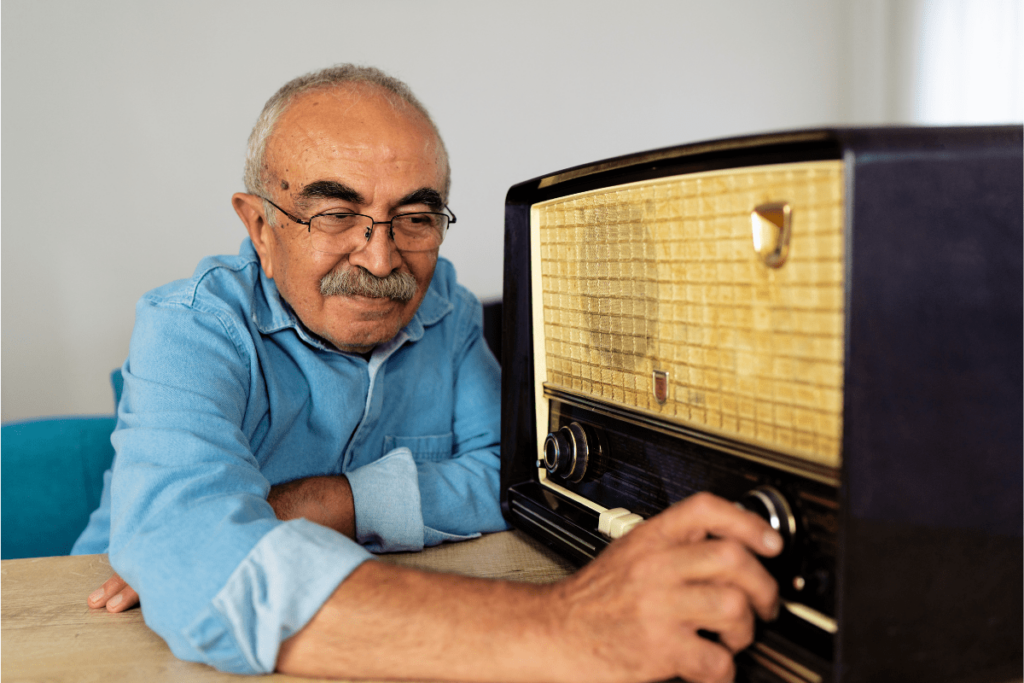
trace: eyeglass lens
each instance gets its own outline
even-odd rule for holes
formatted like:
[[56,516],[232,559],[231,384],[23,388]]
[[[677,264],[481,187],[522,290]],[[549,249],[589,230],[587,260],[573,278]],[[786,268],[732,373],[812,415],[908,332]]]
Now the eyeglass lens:
[[[357,214],[324,214],[313,217],[310,224],[310,233],[314,248],[327,253],[345,253],[358,250],[365,246],[369,230],[373,224],[372,218]],[[438,248],[442,242],[450,219],[447,215],[436,213],[413,213],[399,215],[390,221],[391,235],[397,249],[404,251],[430,251]],[[378,223],[377,227],[384,227],[388,224]]]

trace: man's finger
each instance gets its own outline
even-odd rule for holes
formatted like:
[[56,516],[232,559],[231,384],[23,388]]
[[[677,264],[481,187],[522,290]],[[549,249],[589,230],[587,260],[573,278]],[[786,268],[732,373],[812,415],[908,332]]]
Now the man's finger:
[[670,507],[651,521],[658,520],[658,525],[650,525],[666,536],[679,542],[695,542],[703,540],[709,536],[734,540],[740,542],[752,551],[763,556],[776,556],[783,548],[782,538],[766,521],[754,513],[741,509],[733,503],[708,493],[698,493]]
[[124,611],[139,604],[139,598],[137,593],[128,585],[116,594],[107,602],[106,606],[107,612],[118,613]]
[[[670,595],[677,594],[686,600],[693,598],[686,592],[699,586],[731,588],[744,597],[742,606],[757,613],[763,620],[774,620],[778,609],[778,586],[774,579],[752,553],[735,540],[709,539],[699,542],[676,546],[632,561],[629,574],[645,591],[654,586],[665,587]],[[676,609],[681,618],[695,623],[692,614],[699,614],[711,606],[699,600],[689,606],[697,611],[691,612],[685,605]],[[714,630],[709,625],[701,623],[699,627]]]
[[87,598],[87,604],[92,608],[105,608],[111,612],[121,612],[140,603],[138,595],[117,573],[113,573],[107,581]]
[[677,674],[686,680],[695,683],[728,683],[734,680],[735,674],[735,668],[731,654],[727,648],[722,645],[695,635],[684,640],[677,652]]
[[688,547],[686,553],[680,553],[679,573],[687,582],[704,582],[731,585],[742,591],[762,619],[771,620],[775,618],[778,607],[778,587],[774,579],[753,555],[735,541],[729,540],[713,539]]
[[754,614],[745,594],[735,587],[715,584],[699,584],[690,586],[687,591],[685,600],[680,602],[677,611],[680,618],[695,630],[709,631],[718,635],[719,643],[734,654],[746,648],[753,642],[755,625]]
[[96,608],[105,606],[110,599],[124,588],[127,584],[117,573],[113,573],[110,578],[106,581],[88,597],[87,602],[90,607]]

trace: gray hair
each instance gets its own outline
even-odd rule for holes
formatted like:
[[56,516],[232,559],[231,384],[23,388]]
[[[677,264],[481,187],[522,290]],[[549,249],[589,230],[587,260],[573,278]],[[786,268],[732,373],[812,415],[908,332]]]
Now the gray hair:
[[[447,151],[437,128],[427,111],[405,83],[373,67],[345,64],[340,64],[300,76],[282,86],[266,103],[248,139],[248,146],[243,177],[245,188],[248,193],[262,197],[268,197],[266,158],[268,142],[281,115],[300,95],[317,90],[325,90],[348,84],[365,84],[376,86],[394,107],[404,104],[410,106],[424,117],[436,135],[442,162],[444,166],[444,182],[441,193],[443,198],[447,199],[450,187],[450,170]],[[275,213],[272,207],[264,200],[265,215],[273,226]]]
[[320,280],[320,291],[323,296],[349,296],[358,295],[374,298],[385,298],[408,303],[417,293],[417,282],[410,273],[395,271],[384,277],[379,277],[358,266],[351,266],[342,270],[333,270]]

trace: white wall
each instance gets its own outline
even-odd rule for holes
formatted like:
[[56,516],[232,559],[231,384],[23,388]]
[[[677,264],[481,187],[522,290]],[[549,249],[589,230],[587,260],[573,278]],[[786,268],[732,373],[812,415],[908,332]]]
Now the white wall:
[[245,138],[263,103],[282,83],[301,73],[345,60],[376,65],[407,81],[432,112],[449,146],[453,167],[452,207],[459,218],[441,252],[455,262],[463,282],[484,299],[501,294],[503,199],[509,185],[553,170],[644,149],[744,133],[820,125],[891,122],[904,118],[900,83],[890,66],[901,49],[892,0],[559,1],[399,0],[261,0],[146,2],[127,0],[62,1],[4,0],[2,7],[2,382],[2,420],[63,413],[101,413],[113,410],[106,376],[126,355],[136,301],[146,290],[189,274],[204,254],[236,252],[244,230],[228,204],[231,193],[240,189]]

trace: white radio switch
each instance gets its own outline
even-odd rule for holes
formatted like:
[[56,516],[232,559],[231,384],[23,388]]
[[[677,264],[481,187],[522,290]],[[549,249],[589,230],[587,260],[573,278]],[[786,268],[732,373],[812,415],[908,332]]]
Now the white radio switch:
[[631,515],[630,511],[624,508],[613,508],[600,513],[598,527],[599,532],[607,536],[611,536],[611,531],[610,526],[612,521],[617,518]]
[[609,526],[609,536],[613,539],[620,538],[645,520],[639,514],[630,514],[618,517],[612,520]]

